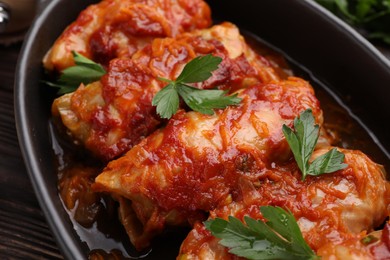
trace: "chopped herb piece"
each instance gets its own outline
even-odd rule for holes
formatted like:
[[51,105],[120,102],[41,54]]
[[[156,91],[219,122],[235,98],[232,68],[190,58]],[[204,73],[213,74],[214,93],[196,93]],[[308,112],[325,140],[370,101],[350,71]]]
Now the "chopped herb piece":
[[184,69],[175,81],[163,78],[158,78],[159,80],[169,83],[164,88],[157,93],[153,99],[152,103],[156,108],[158,114],[163,118],[169,119],[171,116],[175,114],[179,106],[179,95],[187,105],[193,110],[205,114],[212,114],[214,113],[213,109],[221,109],[231,105],[238,105],[242,99],[237,97],[237,95],[227,96],[226,91],[220,90],[203,90],[192,87],[185,83],[193,83],[205,81],[212,76],[211,72],[217,69],[222,60],[220,57],[210,55],[200,56],[195,58],[185,65]]
[[64,94],[69,93],[75,91],[79,87],[81,83],[85,84],[85,85],[99,80],[106,72],[104,68],[100,65],[72,50],[72,52],[74,59],[76,65],[68,68],[64,69],[60,77],[56,83],[48,82],[44,82],[48,85],[54,87],[59,88],[58,94]]
[[310,164],[309,161],[311,157],[318,140],[319,134],[319,126],[315,124],[311,109],[308,109],[300,114],[300,116],[294,119],[294,125],[295,131],[285,125],[283,125],[282,131],[293,153],[295,159],[302,174],[303,181],[307,175],[317,176],[322,174],[334,172],[345,168],[349,165],[343,163],[345,155],[334,148],[316,159]]
[[163,118],[170,118],[177,110],[179,106],[179,96],[173,84],[169,83],[169,84],[156,94],[154,98],[153,97],[152,105],[156,106],[156,110],[159,115]]
[[375,242],[379,240],[378,238],[372,235],[369,235],[361,239],[361,243],[364,243],[362,244],[367,245]]
[[350,24],[356,27],[365,36],[370,39],[378,39],[390,45],[390,0],[315,0],[320,4]]
[[297,223],[293,215],[279,207],[267,206],[262,206],[260,210],[267,222],[253,219],[247,216],[244,217],[245,224],[233,216],[229,216],[228,221],[220,218],[209,220],[204,223],[206,228],[216,237],[222,239],[218,242],[224,246],[229,248],[229,252],[238,256],[250,259],[319,259],[319,257],[313,252],[304,239]]

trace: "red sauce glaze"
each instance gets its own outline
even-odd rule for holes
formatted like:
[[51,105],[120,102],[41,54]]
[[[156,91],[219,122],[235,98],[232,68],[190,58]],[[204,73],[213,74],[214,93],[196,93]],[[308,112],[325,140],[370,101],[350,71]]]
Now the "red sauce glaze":
[[[96,62],[102,64],[109,64],[109,61],[113,59],[118,56],[118,50],[119,46],[111,36],[109,32],[106,31],[109,30],[104,28],[98,30],[92,34],[89,43],[89,47],[92,53],[91,58]],[[133,54],[137,50],[135,46],[129,44],[128,49],[129,54]]]
[[106,14],[104,25],[94,32],[91,36],[89,42],[90,50],[93,60],[108,65],[109,61],[117,57],[130,57],[134,54],[136,50],[143,46],[154,38],[173,37],[180,33],[197,29],[204,28],[210,25],[210,14],[204,2],[200,1],[181,1],[175,4],[170,0],[156,0],[154,1],[130,1],[119,6],[118,10],[111,14]]
[[[221,41],[212,39],[207,40],[200,36],[185,34],[175,39],[162,39],[156,40],[149,46],[140,51],[138,55],[134,57],[139,62],[143,64],[148,65],[154,76],[165,77],[169,79],[175,79],[179,74],[186,63],[198,56],[203,56],[209,54],[221,57],[222,61],[217,70],[213,72],[213,76],[201,83],[194,84],[196,88],[207,89],[217,87],[220,89],[227,89],[234,91],[242,87],[243,80],[250,77],[261,79],[259,73],[243,54],[238,57],[233,59],[229,58],[229,54]],[[265,63],[264,66],[269,66],[269,63],[260,56],[255,57]],[[145,57],[138,57],[141,55]]]
[[[304,231],[304,237],[311,247],[316,250],[331,240],[331,249],[347,240],[346,245],[359,251],[363,245],[354,243],[366,233],[352,234],[344,222],[343,209],[335,204],[347,199],[351,192],[345,192],[335,186],[347,183],[364,200],[368,194],[376,194],[375,187],[366,186],[376,176],[357,174],[352,168],[319,178],[310,177],[303,181],[281,132],[269,134],[267,127],[251,114],[251,121],[266,149],[254,148],[246,144],[235,145],[231,138],[242,126],[238,122],[252,111],[271,107],[290,126],[298,113],[309,107],[313,109],[317,123],[322,123],[322,112],[310,86],[306,92],[288,92],[281,82],[268,82],[272,79],[284,78],[290,74],[277,65],[279,58],[269,60],[257,54],[255,58],[264,70],[260,70],[243,54],[233,59],[229,58],[229,53],[221,41],[216,39],[206,39],[200,34],[183,34],[177,38],[153,39],[167,36],[174,37],[184,32],[210,26],[210,11],[205,3],[199,0],[106,0],[83,11],[75,22],[66,29],[45,61],[46,68],[61,70],[74,63],[69,54],[73,49],[104,65],[109,72],[101,80],[101,96],[106,104],[87,108],[83,87],[72,96],[72,109],[80,115],[79,119],[91,129],[85,142],[86,147],[105,161],[111,160],[141,142],[122,159],[110,163],[105,171],[126,169],[119,181],[124,191],[113,191],[99,183],[93,185],[95,189],[112,192],[114,197],[139,194],[148,198],[153,205],[145,204],[120,197],[137,216],[144,228],[144,234],[133,244],[139,249],[145,248],[154,236],[162,231],[167,223],[172,224],[172,219],[168,221],[166,216],[175,211],[173,225],[191,224],[195,227],[182,245],[181,252],[198,254],[208,246],[216,259],[241,259],[228,253],[201,223],[210,210],[212,217],[224,217],[232,215],[242,219],[246,216],[264,220],[258,208],[264,204],[288,208],[297,219],[303,218],[316,225],[310,232]],[[218,133],[221,138],[221,148],[208,147],[201,151],[187,147],[178,136],[208,117],[202,116],[194,123],[183,109],[170,121],[167,126],[148,137],[163,122],[156,114],[151,102],[155,93],[166,84],[155,80],[159,77],[175,79],[187,62],[196,56],[210,53],[224,58],[218,69],[208,81],[193,85],[202,89],[217,88],[233,92],[246,87],[244,81],[250,77],[264,83],[242,91],[245,96],[242,105],[217,112],[219,120],[214,129],[202,131],[203,138],[211,140]],[[61,197],[66,207],[72,211],[74,219],[86,228],[96,224],[96,217],[108,206],[113,211],[113,201],[106,202],[90,187],[99,170],[86,167],[75,166],[65,170],[60,174],[59,187]],[[386,222],[379,241],[365,247],[375,259],[390,259],[390,224]],[[141,176],[130,183],[126,180],[133,172],[125,172],[135,164],[140,170],[157,164],[169,186],[162,187],[158,178],[145,178]],[[103,252],[92,252],[91,258],[102,259],[108,257],[121,258],[123,254],[116,252],[109,256]],[[319,206],[314,207],[313,196],[319,188],[325,195]],[[370,226],[376,226],[384,219],[380,211]],[[114,132],[120,136],[120,141],[111,143],[109,135]],[[291,90],[304,81],[290,79]],[[124,227],[131,232],[133,227],[123,222]],[[145,205],[155,210],[150,214]],[[66,56],[60,56],[62,49],[66,51]],[[378,197],[372,205],[384,198]],[[377,181],[379,190],[382,183]]]
[[379,241],[375,243],[368,245],[369,248],[372,254],[375,258],[375,259],[382,260],[389,259],[390,257],[390,223],[388,222],[387,221],[382,231],[382,234]]
[[[175,38],[156,39],[150,44],[137,52],[131,59],[120,58],[111,60],[106,74],[101,78],[101,86],[92,90],[88,87],[79,88],[72,94],[70,108],[76,115],[80,126],[66,125],[69,129],[74,129],[75,138],[81,140],[89,150],[99,157],[108,160],[118,157],[151,133],[163,122],[156,114],[155,109],[152,105],[153,96],[167,83],[156,79],[162,77],[174,80],[181,72],[186,63],[198,56],[209,54],[221,57],[222,61],[218,68],[209,79],[193,86],[202,89],[209,89],[215,87],[232,92],[247,87],[248,82],[252,83],[265,82],[271,78],[279,78],[270,65],[263,57],[253,54],[247,54],[247,47],[240,37],[236,27],[228,23],[213,27],[205,32],[187,33]],[[234,47],[239,49],[241,54],[234,58],[230,58],[230,54],[227,48],[233,48],[232,46],[226,46],[218,39],[206,39],[203,34],[220,32],[219,30],[234,36]],[[100,96],[103,101],[87,104],[92,100],[100,100]],[[55,114],[58,109],[55,102],[53,108]],[[70,125],[76,121],[71,118]],[[69,115],[65,114],[64,123]],[[81,138],[77,135],[81,133]]]
[[[219,205],[238,184],[237,180],[242,177],[247,179],[256,180],[265,168],[266,163],[270,163],[269,159],[280,146],[287,148],[280,129],[274,136],[267,136],[266,140],[269,145],[267,151],[260,151],[250,146],[238,146],[230,140],[226,140],[223,150],[216,151],[214,146],[200,155],[198,150],[189,148],[180,138],[180,132],[186,131],[190,127],[189,119],[183,111],[174,116],[164,130],[164,137],[160,149],[154,151],[149,164],[156,164],[155,158],[166,163],[169,170],[178,166],[182,167],[182,172],[173,176],[170,181],[174,184],[161,190],[160,184],[152,181],[146,184],[150,196],[156,200],[159,206],[167,210],[177,207],[193,210],[200,209],[208,211]],[[250,95],[254,101],[243,102],[239,109],[231,108],[217,113],[221,118],[215,127],[216,131],[226,131],[228,135],[235,131],[236,125],[234,124],[240,117],[244,117],[259,109],[271,96],[266,97],[262,95],[270,88],[278,89],[278,84],[269,84],[249,88],[243,93]],[[290,98],[289,91],[283,90],[287,92],[278,94],[280,102],[269,103],[275,111],[283,111],[283,119],[292,120],[304,109],[304,105],[310,104],[316,114],[320,112],[317,99],[312,95],[307,103],[303,102],[297,105],[295,98]],[[181,155],[172,157],[173,153]]]
[[[179,212],[180,218],[195,220],[201,211],[207,212],[228,204],[241,196],[240,186],[242,181],[256,182],[267,173],[272,164],[275,151],[280,152],[277,157],[285,162],[290,156],[290,151],[281,131],[283,122],[290,124],[297,115],[308,107],[312,108],[318,122],[322,116],[312,89],[308,83],[297,78],[290,78],[289,80],[276,83],[261,84],[250,87],[238,95],[244,99],[238,107],[229,107],[223,110],[217,110],[215,116],[211,116],[193,112],[187,113],[182,110],[170,119],[166,127],[154,133],[132,149],[125,156],[110,162],[102,174],[98,176],[94,185],[94,190],[112,192],[130,199],[149,201],[153,204],[153,211],[164,219],[166,214],[172,211]],[[259,116],[262,120],[269,120],[263,122],[264,132],[255,125],[256,120],[257,112],[267,111],[272,114],[267,118]],[[277,89],[278,84],[280,92],[274,91],[275,95],[263,96],[263,92],[271,88]],[[144,217],[144,211],[141,206],[134,209],[140,219]],[[302,101],[299,106],[289,96],[294,94]],[[280,111],[285,111],[290,103],[290,113],[285,113],[279,119]],[[248,135],[249,141],[243,141],[243,135]],[[256,137],[257,130],[261,132],[261,138]],[[299,189],[298,184],[292,188]],[[198,129],[205,124],[206,128]]]
[[[234,260],[245,259],[232,254],[229,254],[227,248],[224,247],[218,244],[219,241],[212,236],[209,231],[205,229],[204,225],[200,223],[195,223],[193,230],[189,234],[184,243],[181,245],[180,252],[185,252],[188,254],[180,255],[176,259],[191,259],[191,255],[192,253],[195,259],[219,259]],[[211,254],[207,254],[208,251]]]
[[[365,247],[360,241],[366,231],[355,233],[350,231],[350,225],[361,225],[357,220],[350,220],[343,214],[348,208],[349,203],[347,197],[353,192],[359,199],[366,200],[366,190],[378,188],[383,189],[384,181],[375,173],[367,173],[371,176],[363,176],[358,170],[350,168],[318,177],[308,177],[305,181],[301,181],[301,174],[295,162],[284,164],[263,171],[257,182],[249,181],[243,177],[237,179],[238,187],[238,195],[231,204],[220,207],[210,212],[210,218],[221,218],[226,219],[230,216],[234,216],[243,221],[245,216],[265,221],[260,211],[260,207],[265,205],[278,206],[290,210],[300,224],[304,239],[315,252],[326,244],[328,246],[327,250],[322,249],[321,254],[327,259],[337,259],[330,256],[338,254],[336,248],[340,245],[349,248],[350,257],[362,255],[376,259],[388,259],[389,224],[386,224],[379,242]],[[228,253],[228,249],[217,244],[218,240],[207,231],[202,223],[197,223],[184,242],[183,242],[180,255],[191,255],[200,257],[207,252],[217,255],[216,259],[235,259],[235,256]],[[358,152],[353,152],[347,155],[346,163],[353,163],[356,157],[363,156]],[[381,214],[374,226],[381,222],[386,217],[380,208],[377,212],[367,214]],[[316,190],[321,190],[324,195],[320,202],[316,197]],[[350,188],[344,192],[337,188],[346,183]],[[358,214],[361,212],[357,211],[352,214]],[[370,178],[379,178],[377,181]],[[372,163],[366,158],[368,164]],[[363,186],[364,190],[358,190]],[[367,201],[374,207],[371,201]],[[367,193],[373,194],[372,190]],[[313,223],[308,225],[304,223]]]
[[74,65],[71,51],[76,51],[93,60],[107,66],[110,60],[117,57],[130,57],[137,50],[150,43],[153,38],[160,37],[173,37],[181,33],[197,29],[208,28],[211,24],[211,16],[209,7],[203,0],[104,0],[99,3],[91,6],[81,12],[77,20],[67,27],[67,28],[57,40],[44,59],[44,64],[47,69],[61,71],[70,66]]

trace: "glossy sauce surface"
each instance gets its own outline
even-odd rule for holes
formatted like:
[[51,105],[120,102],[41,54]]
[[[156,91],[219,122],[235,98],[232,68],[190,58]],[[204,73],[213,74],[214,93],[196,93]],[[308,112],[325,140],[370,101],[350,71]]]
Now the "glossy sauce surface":
[[[97,259],[105,254],[99,248],[107,252],[118,248],[121,252],[115,251],[114,255],[123,255],[130,258],[148,256],[152,258],[162,252],[168,250],[161,244],[168,245],[172,252],[172,258],[176,255],[186,231],[176,236],[175,232],[167,234],[168,238],[175,238],[176,242],[168,243],[166,237],[159,238],[153,243],[151,253],[147,250],[140,253],[134,250],[130,244],[126,235],[121,228],[116,211],[116,203],[111,199],[99,196],[90,191],[90,186],[95,176],[104,168],[103,164],[95,160],[78,146],[68,145],[69,140],[65,140],[64,133],[53,133],[53,138],[56,138],[59,144],[56,148],[59,165],[59,192],[64,204],[68,209],[76,230],[92,251],[91,256]],[[334,144],[346,148],[362,150],[377,162],[383,164],[388,169],[389,160],[370,136],[368,132],[350,115],[348,111],[339,100],[335,99],[335,95],[309,74],[292,61],[289,61],[295,75],[300,76],[310,81],[314,86],[317,97],[320,101],[324,114],[324,125],[328,132],[333,138]],[[289,68],[281,56],[266,47],[256,37],[252,37],[247,41],[264,56],[274,62],[279,64],[281,68],[286,75],[290,74]],[[113,233],[112,230],[119,230]]]
[[268,82],[279,78],[267,60],[261,56],[256,54],[247,46],[235,25],[226,22],[207,29],[186,33],[174,38],[159,38],[154,40],[148,45],[133,55],[131,59],[115,59],[111,61],[107,69],[107,74],[102,77],[100,81],[79,87],[75,92],[64,95],[54,100],[52,108],[52,114],[61,118],[63,123],[68,129],[75,139],[84,144],[87,149],[105,161],[113,160],[121,155],[161,126],[164,121],[156,115],[155,110],[151,103],[154,95],[167,83],[157,78],[176,79],[186,63],[197,56],[210,54],[219,56],[223,59],[220,65],[211,78],[201,83],[194,84],[196,88],[207,89],[216,87],[220,89],[232,92],[260,82]]

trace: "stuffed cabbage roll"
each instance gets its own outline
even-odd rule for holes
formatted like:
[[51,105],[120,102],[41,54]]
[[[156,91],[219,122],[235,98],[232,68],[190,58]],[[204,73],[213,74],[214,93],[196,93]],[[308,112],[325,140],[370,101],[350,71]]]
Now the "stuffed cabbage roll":
[[95,191],[109,192],[115,197],[122,197],[131,201],[132,211],[142,225],[142,231],[137,227],[126,227],[132,242],[138,249],[148,244],[145,237],[150,238],[150,229],[153,235],[161,231],[167,225],[187,225],[205,217],[204,213],[229,204],[236,199],[240,178],[254,183],[271,169],[275,163],[284,162],[290,158],[290,150],[282,132],[282,124],[291,125],[295,117],[304,110],[311,108],[317,123],[322,124],[322,113],[312,87],[304,80],[297,78],[291,78],[287,80],[255,85],[241,91],[239,95],[243,100],[239,106],[216,111],[215,115],[207,115],[196,112],[179,112],[170,120],[165,128],[158,130],[133,148],[121,158],[110,162],[103,172],[96,178],[94,186]]
[[110,60],[117,57],[130,57],[139,49],[151,42],[152,38],[163,37],[173,37],[183,32],[210,27],[211,21],[210,10],[207,4],[201,0],[104,0],[97,4],[92,5],[85,9],[72,24],[68,26],[56,41],[44,58],[44,67],[49,70],[54,70],[61,71],[66,68],[74,65],[73,58],[71,51],[76,51],[89,58],[104,65],[108,65]]
[[[390,187],[385,178],[383,167],[374,163],[360,151],[340,149],[345,155],[345,162],[349,166],[345,169],[315,177],[308,177],[305,181],[301,181],[301,175],[295,162],[284,165],[280,164],[266,171],[255,181],[248,181],[243,178],[236,180],[239,184],[239,192],[236,201],[228,205],[220,207],[210,213],[210,218],[218,218],[228,219],[228,216],[234,216],[242,220],[246,216],[263,220],[260,210],[260,206],[269,205],[282,207],[291,211],[295,217],[306,241],[312,249],[325,259],[373,259],[374,253],[360,241],[368,234],[383,223],[388,214],[387,210],[390,200]],[[237,259],[238,257],[229,253],[228,249],[217,243],[220,240],[212,236],[202,223],[197,223],[182,245],[178,259],[184,260],[195,259]],[[326,152],[329,148],[317,149],[312,159]]]
[[60,119],[74,139],[82,144],[95,155],[106,161],[118,157],[151,133],[159,126],[162,121],[156,114],[152,102],[154,95],[167,83],[156,79],[162,77],[173,80],[179,75],[186,63],[198,56],[210,54],[220,56],[223,60],[219,67],[207,81],[194,85],[202,89],[216,88],[233,91],[261,82],[268,82],[280,78],[266,59],[254,53],[246,44],[237,27],[229,23],[224,23],[205,30],[201,30],[183,34],[175,38],[164,38],[156,39],[149,45],[135,53],[131,59],[115,59],[111,61],[107,73],[100,81],[92,83],[86,86],[81,85],[75,92],[61,96],[54,101],[51,114]]

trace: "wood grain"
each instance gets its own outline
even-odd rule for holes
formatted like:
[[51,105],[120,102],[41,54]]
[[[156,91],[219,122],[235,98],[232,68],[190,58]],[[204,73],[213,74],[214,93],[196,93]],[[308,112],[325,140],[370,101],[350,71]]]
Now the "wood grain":
[[0,259],[61,259],[63,258],[56,244],[37,201],[23,162],[17,138],[14,116],[13,95],[14,74],[17,60],[21,45],[20,44],[6,47],[0,45]]

